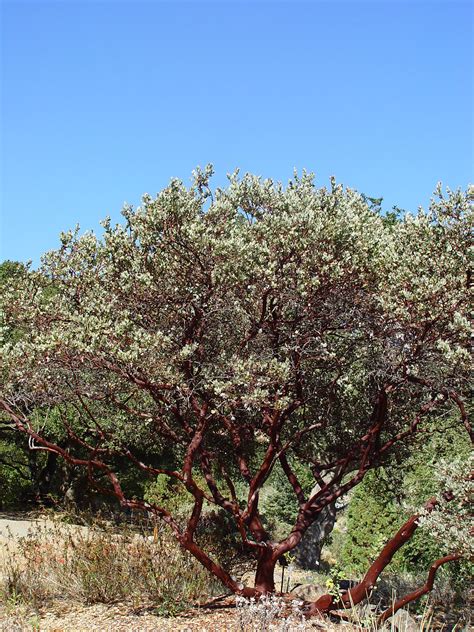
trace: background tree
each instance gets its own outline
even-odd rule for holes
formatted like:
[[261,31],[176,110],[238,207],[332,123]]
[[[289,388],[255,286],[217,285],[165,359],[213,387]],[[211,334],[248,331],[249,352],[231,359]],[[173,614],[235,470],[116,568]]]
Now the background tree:
[[[2,419],[0,423],[0,508],[24,502],[32,498],[36,490],[40,495],[48,486],[48,473],[50,469],[45,465],[55,462],[57,457],[54,453],[46,455],[28,451],[28,437],[23,434],[17,432],[15,425],[7,419]],[[22,276],[28,272],[26,266],[19,262],[5,261],[0,264],[0,287],[5,293]],[[15,326],[7,327],[3,322],[2,337],[3,343],[16,341],[20,336],[20,331]]]
[[[77,509],[91,508],[91,505],[106,501],[111,499],[107,497],[89,494],[87,488],[87,472],[59,460],[56,453],[29,449],[28,436],[23,433],[18,433],[16,426],[6,417],[0,420],[0,508],[15,508],[38,504],[45,505],[61,503]],[[113,466],[121,472],[122,485],[128,494],[143,496],[145,484],[130,461],[116,458]],[[51,407],[42,418],[42,424],[49,437],[64,448],[70,443],[58,410]],[[0,285],[4,295],[14,287],[19,278],[27,273],[27,266],[20,262],[4,261],[0,266]],[[2,344],[18,341],[25,333],[18,323],[8,324],[2,319]],[[45,292],[46,298],[51,298],[57,289],[48,281],[49,290]],[[68,421],[72,423],[74,419],[73,412]],[[146,452],[146,445],[139,448]]]
[[[252,176],[231,176],[229,188],[210,194],[209,170],[197,172],[190,190],[175,180],[154,199],[145,195],[140,209],[124,208],[125,226],[105,221],[103,238],[71,232],[61,235],[61,248],[44,256],[41,269],[24,276],[2,293],[5,325],[19,327],[24,335],[2,346],[5,380],[0,404],[5,415],[30,437],[32,447],[58,454],[75,466],[84,466],[94,487],[115,496],[124,507],[142,508],[163,518],[181,544],[234,593],[254,595],[274,590],[274,567],[279,558],[296,547],[319,513],[361,482],[365,475],[442,413],[456,407],[466,430],[471,433],[463,402],[469,358],[466,285],[471,210],[468,197],[461,191],[438,197],[429,210],[398,223],[386,222],[355,192],[331,182],[331,189],[315,189],[311,175],[296,176],[286,187]],[[249,553],[257,558],[255,588],[243,588],[201,545],[196,536],[205,505],[216,505],[232,519]],[[115,464],[117,458],[130,461],[144,476],[166,475],[189,494],[193,506],[184,527],[165,506],[125,496]],[[274,542],[262,519],[258,500],[273,469],[281,468],[297,499],[297,514],[289,533]],[[69,441],[66,449],[53,441],[42,421],[49,410],[55,408]],[[293,463],[299,460],[309,465],[319,490],[311,495],[303,488]],[[315,612],[331,609],[335,602],[317,602]],[[173,459],[165,466],[163,456],[173,446]],[[147,443],[147,455],[138,449]]]
[[[383,544],[406,520],[411,514],[439,492],[439,476],[440,464],[444,461],[458,461],[464,464],[464,471],[469,471],[468,460],[472,447],[468,436],[459,426],[456,419],[443,421],[437,420],[432,432],[427,436],[423,433],[412,443],[408,454],[397,454],[393,462],[387,462],[384,467],[370,473],[353,493],[346,514],[346,533],[342,541],[339,562],[347,571],[357,576],[364,571],[379,552]],[[428,534],[426,528],[414,534],[413,538],[397,554],[392,563],[392,568],[419,573],[424,572],[434,558],[440,557],[443,551],[443,543]],[[453,582],[459,574],[459,568],[453,571]],[[435,431],[440,424],[444,428],[442,433]],[[400,468],[400,458],[404,460]]]
[[470,561],[466,568],[465,576],[469,580],[472,575],[472,561],[474,557],[474,546],[473,542],[474,526],[474,520],[472,512],[472,500],[474,493],[473,458],[471,453],[466,459],[457,458],[448,462],[442,460],[437,471],[438,494],[430,503],[432,508],[425,507],[418,520],[418,525],[423,529],[430,531],[432,536],[440,545],[443,553],[433,557],[425,583],[414,591],[397,599],[390,607],[379,616],[380,624],[385,621],[401,608],[427,594],[433,587],[437,571],[446,564],[465,559]]

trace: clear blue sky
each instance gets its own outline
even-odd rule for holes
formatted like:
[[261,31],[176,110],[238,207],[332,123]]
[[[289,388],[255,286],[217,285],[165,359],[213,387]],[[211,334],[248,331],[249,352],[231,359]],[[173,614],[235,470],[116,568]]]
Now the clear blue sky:
[[137,205],[144,191],[155,195],[174,175],[188,182],[193,167],[211,162],[216,166],[215,184],[224,184],[226,173],[236,168],[285,181],[295,168],[315,171],[319,185],[327,184],[331,173],[341,182],[373,196],[384,196],[387,210],[394,204],[411,210],[427,202],[438,179],[454,188],[472,182],[473,144],[473,3],[450,1],[297,2],[230,2],[92,1],[47,3],[40,1],[2,1],[2,236],[0,258],[38,261],[41,253],[58,245],[58,233],[79,223],[82,229],[99,229],[99,220],[109,214],[117,220],[124,201]]

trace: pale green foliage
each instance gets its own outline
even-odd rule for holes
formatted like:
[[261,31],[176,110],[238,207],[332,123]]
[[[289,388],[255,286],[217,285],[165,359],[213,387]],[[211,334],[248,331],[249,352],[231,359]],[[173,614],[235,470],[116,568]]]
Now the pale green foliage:
[[471,560],[474,558],[474,518],[472,509],[474,498],[474,458],[472,454],[467,461],[459,459],[449,462],[444,461],[440,463],[436,476],[440,491],[436,496],[438,503],[432,511],[423,510],[419,521],[421,526],[429,530],[448,552],[458,553]]
[[[189,385],[180,384],[183,360],[206,352],[199,370],[199,386],[212,392],[220,409],[232,408],[238,400],[243,408],[274,404],[276,394],[281,408],[287,402],[281,386],[288,381],[289,359],[319,319],[333,319],[335,329],[350,323],[357,339],[357,324],[370,307],[370,295],[364,296],[371,283],[380,283],[390,249],[380,218],[370,213],[358,194],[334,185],[333,191],[315,190],[309,175],[295,181],[287,190],[247,175],[241,182],[233,175],[229,191],[220,191],[207,213],[202,210],[203,201],[196,189],[188,191],[176,180],[155,199],[145,196],[140,210],[124,209],[127,225],[113,227],[105,221],[105,235],[101,241],[91,234],[79,235],[77,231],[62,234],[62,249],[46,254],[40,272],[31,274],[17,301],[23,317],[37,323],[18,344],[4,347],[5,360],[12,369],[12,382],[28,373],[28,389],[41,399],[49,400],[67,378],[67,366],[71,363],[99,372],[109,360],[115,366],[99,389],[110,388],[121,373],[147,376],[148,381],[169,382],[188,391]],[[268,347],[268,335],[257,336],[257,344],[243,353],[239,346],[256,311],[260,307],[262,291],[271,287],[287,317],[292,318],[315,298],[323,284],[339,294],[338,305],[313,305],[326,311],[303,318],[299,328],[287,327],[277,358]],[[331,365],[348,346],[315,331],[309,344],[313,364]],[[194,312],[206,308],[206,339],[198,346],[185,340],[185,329]],[[341,389],[362,388],[366,377],[363,368],[351,367],[340,379]],[[52,301],[44,298],[49,281],[59,290]],[[358,303],[348,306],[358,296]]]
[[[391,271],[387,280],[392,288],[385,306],[401,324],[416,323],[435,323],[444,324],[446,312],[451,314],[449,325],[436,342],[435,348],[453,367],[459,364],[466,366],[469,362],[468,344],[459,344],[460,340],[467,341],[470,330],[469,321],[462,312],[463,298],[468,282],[470,235],[472,231],[472,205],[468,196],[459,191],[453,193],[448,191],[448,199],[444,198],[438,185],[437,198],[433,200],[429,212],[420,211],[416,217],[409,216],[394,228],[396,236],[393,242],[397,264]],[[411,351],[411,342],[403,341],[401,352]],[[416,374],[423,368],[416,364],[407,368]]]
[[[332,181],[330,188],[315,188],[311,174],[297,176],[286,186],[253,176],[232,174],[228,188],[209,193],[210,168],[195,173],[195,185],[188,189],[176,179],[154,198],[146,194],[139,209],[124,208],[124,226],[103,221],[103,237],[72,231],[61,235],[61,248],[44,255],[41,266],[2,290],[2,327],[21,329],[20,339],[6,340],[1,349],[4,376],[3,397],[23,412],[36,408],[38,427],[45,409],[59,406],[92,446],[118,450],[137,442],[155,447],[158,455],[166,443],[183,452],[197,424],[197,409],[204,410],[208,422],[200,449],[207,450],[216,476],[225,468],[230,477],[239,478],[229,425],[236,427],[253,476],[259,467],[258,456],[273,441],[275,452],[288,441],[290,458],[327,464],[342,457],[346,473],[357,471],[364,446],[366,469],[379,464],[394,443],[414,431],[413,421],[427,402],[436,410],[452,407],[446,389],[465,390],[468,366],[467,345],[469,340],[466,289],[472,211],[469,196],[459,191],[434,200],[430,210],[394,223],[384,221],[359,194]],[[373,423],[374,400],[382,390],[390,394],[387,418],[373,443],[364,438]],[[291,445],[296,432],[319,421],[320,427]],[[279,432],[269,431],[268,414],[281,412]],[[416,375],[429,383],[429,389],[408,379]],[[387,448],[377,456],[376,450],[385,444]]]
[[[465,361],[466,350],[454,334],[467,331],[468,321],[457,311],[451,315],[448,329],[445,314],[461,296],[466,258],[460,233],[466,227],[448,212],[456,208],[458,217],[468,211],[464,197],[457,192],[447,201],[435,203],[432,209],[385,231],[381,218],[371,212],[358,194],[333,183],[332,191],[314,189],[310,175],[297,179],[286,189],[250,175],[238,180],[234,174],[228,191],[220,191],[206,213],[198,189],[187,190],[176,180],[155,199],[145,195],[141,209],[124,208],[127,225],[113,227],[106,220],[104,239],[74,231],[62,235],[62,249],[45,254],[41,270],[31,273],[19,293],[7,288],[6,306],[19,309],[22,318],[36,324],[18,344],[6,344],[2,352],[14,382],[28,371],[28,386],[47,401],[62,377],[56,368],[72,363],[99,369],[112,360],[118,369],[106,374],[109,385],[123,371],[147,376],[149,381],[180,383],[182,360],[202,354],[197,342],[183,341],[184,327],[195,310],[206,308],[207,356],[200,368],[199,384],[214,394],[218,406],[227,408],[226,401],[240,399],[244,407],[274,403],[275,389],[288,381],[289,359],[311,327],[314,331],[306,345],[309,361],[327,368],[355,343],[361,356],[358,366],[350,356],[336,384],[349,395],[366,387],[368,358],[376,350],[380,372],[388,371],[387,360],[402,364],[400,355],[409,356],[417,345],[412,325],[436,321],[445,328],[445,335],[437,339],[429,355],[441,354],[453,364]],[[302,314],[300,326],[286,328],[278,357],[270,353],[267,339],[245,354],[237,347],[261,302],[262,289],[272,288],[289,319],[311,305],[323,285],[334,295],[316,307],[324,310]],[[350,345],[317,329],[332,319],[335,329],[351,328]],[[44,298],[50,282],[58,289],[53,298]],[[380,336],[378,328],[391,326],[390,336]],[[364,323],[371,311],[378,323]],[[281,391],[279,405],[284,407],[285,395]],[[420,371],[415,359],[411,370]]]

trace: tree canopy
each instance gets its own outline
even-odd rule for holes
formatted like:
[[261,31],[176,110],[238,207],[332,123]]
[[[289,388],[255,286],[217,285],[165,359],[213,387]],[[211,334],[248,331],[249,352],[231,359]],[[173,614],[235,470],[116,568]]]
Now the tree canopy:
[[[146,194],[139,209],[123,208],[124,223],[114,226],[108,218],[103,223],[103,236],[73,231],[62,234],[60,249],[45,254],[40,268],[19,276],[2,291],[3,331],[18,330],[16,338],[6,337],[1,347],[3,382],[0,406],[5,416],[30,437],[31,447],[56,452],[70,462],[86,467],[95,486],[118,497],[123,506],[140,507],[165,519],[184,548],[190,551],[234,593],[255,594],[274,590],[273,569],[279,558],[295,547],[322,510],[362,481],[365,475],[418,434],[456,413],[472,439],[463,398],[467,390],[470,327],[468,322],[469,238],[472,227],[472,207],[469,195],[461,191],[442,193],[440,187],[429,209],[389,222],[359,194],[332,181],[330,188],[316,188],[311,174],[296,176],[285,186],[250,175],[230,175],[228,188],[210,192],[211,170],[197,171],[190,189],[176,179],[154,198]],[[258,560],[255,590],[245,589],[201,547],[196,536],[205,506],[218,506],[235,524],[246,547]],[[126,497],[111,458],[120,455],[146,476],[166,475],[185,489],[193,505],[186,522],[179,521],[165,506]],[[259,494],[274,468],[279,468],[289,482],[299,507],[292,529],[278,542],[272,541],[259,512]],[[66,449],[50,438],[42,423],[46,415],[54,415],[68,441]],[[308,464],[318,486],[312,496],[298,478],[297,462]],[[172,445],[173,459],[163,457]],[[148,447],[145,460],[140,446]]]

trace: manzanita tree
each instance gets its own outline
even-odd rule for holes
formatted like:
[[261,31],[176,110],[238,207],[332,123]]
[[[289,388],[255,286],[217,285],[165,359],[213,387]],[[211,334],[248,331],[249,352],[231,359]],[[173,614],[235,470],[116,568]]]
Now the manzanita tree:
[[[468,255],[471,210],[469,195],[459,192],[438,193],[429,210],[394,223],[367,205],[364,197],[331,181],[331,189],[315,188],[312,175],[295,176],[286,187],[258,177],[231,175],[228,188],[210,192],[211,168],[197,172],[190,190],[175,180],[155,198],[145,195],[140,209],[124,208],[124,226],[103,222],[103,235],[63,233],[60,248],[43,256],[41,268],[21,277],[3,296],[3,327],[20,329],[22,335],[3,344],[1,411],[20,431],[29,434],[31,447],[58,453],[70,463],[87,468],[91,482],[116,496],[124,507],[136,507],[156,514],[169,525],[179,542],[233,593],[251,596],[275,591],[274,569],[278,559],[298,545],[307,529],[323,510],[359,483],[368,471],[380,465],[392,452],[455,407],[467,432],[471,432],[463,402],[468,364],[469,324],[467,320]],[[201,545],[196,535],[206,505],[215,505],[232,519],[248,552],[258,560],[254,588],[241,586]],[[146,476],[165,475],[182,486],[192,500],[192,509],[185,525],[164,506],[126,497],[112,459],[120,454]],[[280,467],[292,488],[299,508],[292,530],[282,540],[273,542],[259,511],[260,493],[273,469]],[[42,428],[42,420],[50,413],[63,425],[67,448],[54,443]],[[313,495],[305,493],[293,466],[298,460],[310,465],[317,487]],[[171,446],[180,457],[178,465],[164,466],[161,456]],[[326,612],[338,604],[331,598],[319,600],[311,611]],[[157,457],[144,459],[137,438]]]

